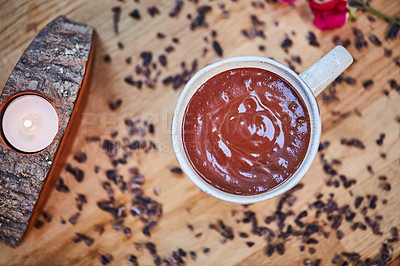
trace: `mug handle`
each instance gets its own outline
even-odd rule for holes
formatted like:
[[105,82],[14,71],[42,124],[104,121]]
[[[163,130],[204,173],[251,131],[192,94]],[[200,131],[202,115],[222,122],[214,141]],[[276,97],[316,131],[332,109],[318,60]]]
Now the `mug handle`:
[[312,91],[315,97],[316,96],[342,73],[346,69],[352,64],[353,60],[352,55],[341,45],[337,46],[315,63],[312,65],[299,75],[301,79],[305,82]]

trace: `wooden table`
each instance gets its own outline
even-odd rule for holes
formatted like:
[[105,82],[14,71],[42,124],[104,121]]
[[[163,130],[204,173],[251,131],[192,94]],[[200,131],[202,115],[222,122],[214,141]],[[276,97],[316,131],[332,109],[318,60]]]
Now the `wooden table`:
[[[336,254],[344,252],[357,252],[362,259],[379,257],[382,244],[391,237],[391,228],[400,226],[399,192],[400,182],[400,100],[399,89],[389,87],[392,78],[400,85],[400,66],[394,61],[400,57],[400,39],[384,40],[389,27],[387,22],[369,13],[357,12],[357,20],[348,22],[340,30],[320,31],[312,25],[312,14],[306,1],[300,0],[291,5],[283,3],[266,3],[264,8],[253,8],[250,1],[200,1],[199,5],[208,4],[213,8],[206,16],[207,27],[199,27],[192,31],[188,26],[197,15],[195,1],[185,1],[182,11],[175,17],[168,16],[174,1],[81,1],[3,1],[0,5],[0,47],[1,63],[0,84],[3,86],[19,57],[41,28],[54,18],[60,15],[94,26],[98,34],[94,70],[81,115],[73,127],[78,131],[63,154],[67,159],[59,174],[71,192],[63,193],[53,189],[42,209],[53,217],[50,222],[45,221],[40,229],[32,228],[21,245],[15,249],[0,243],[0,265],[100,265],[102,255],[112,260],[113,265],[128,264],[129,254],[135,255],[141,265],[152,265],[154,258],[146,248],[139,249],[140,243],[153,242],[161,259],[167,258],[181,247],[185,252],[194,251],[198,257],[194,260],[188,255],[182,259],[189,265],[300,265],[307,259],[315,260],[320,259],[323,265],[331,263]],[[306,225],[316,221],[330,235],[326,239],[321,232],[312,235],[319,244],[304,244],[301,237],[293,237],[285,242],[285,254],[280,256],[277,251],[268,257],[265,230],[260,236],[252,233],[251,223],[246,223],[244,212],[253,211],[260,225],[278,233],[277,223],[265,224],[264,219],[276,211],[279,198],[248,206],[243,206],[222,202],[201,192],[184,175],[174,174],[169,170],[178,165],[171,147],[170,130],[174,105],[181,89],[174,90],[171,85],[163,85],[161,80],[170,75],[181,73],[181,61],[189,67],[196,58],[200,68],[221,58],[213,50],[212,41],[217,40],[223,49],[223,57],[254,55],[269,57],[286,64],[294,56],[300,56],[301,63],[291,62],[299,74],[335,46],[332,40],[335,36],[352,41],[348,48],[357,61],[342,75],[356,79],[356,84],[350,84],[352,79],[336,84],[335,100],[324,103],[322,94],[318,98],[323,126],[321,142],[330,141],[329,147],[318,154],[311,168],[302,181],[304,187],[292,194],[297,198],[292,207],[285,204],[282,211],[292,210],[296,215],[289,215],[285,224],[291,224],[295,230],[304,230],[292,221],[302,210],[308,210],[308,216],[301,219]],[[113,184],[116,202],[126,205],[128,214],[122,227],[129,227],[133,233],[130,237],[112,227],[115,221],[112,215],[99,209],[96,202],[109,199],[102,185],[107,179],[105,171],[114,168],[99,142],[86,142],[87,137],[98,136],[103,140],[110,139],[113,131],[119,131],[115,139],[121,141],[124,137],[151,140],[157,144],[157,151],[134,151],[126,165],[118,164],[119,172],[127,182],[130,177],[128,168],[137,167],[146,180],[142,187],[146,195],[163,204],[163,215],[148,237],[142,233],[144,222],[130,214],[131,201],[134,195],[123,193]],[[322,201],[326,203],[332,192],[339,208],[347,204],[356,215],[352,222],[343,221],[339,229],[345,234],[341,240],[324,212],[317,220],[314,208],[309,209],[321,192]],[[140,54],[144,51],[151,51],[161,73],[154,88],[132,86],[123,81],[129,74],[137,81],[144,77],[135,73],[135,65],[143,63]],[[351,226],[357,221],[366,224],[361,208],[370,205],[366,195],[377,196],[376,209],[368,208],[367,216],[375,222],[377,214],[382,235],[373,234],[371,229],[352,231]],[[155,134],[128,136],[124,120],[129,117],[151,122],[155,125]],[[331,177],[323,170],[322,152],[329,164],[335,159],[333,168],[348,179],[355,179],[357,183],[346,189],[337,174],[334,178],[340,183],[338,188],[325,185]],[[242,29],[250,30],[252,26],[250,16],[254,14],[267,25],[257,26],[264,31],[266,38],[256,37],[250,41],[241,34]],[[371,5],[392,16],[399,15],[400,6],[396,0],[376,1]],[[217,224],[219,219],[234,230],[234,240],[227,240],[209,225]],[[66,162],[85,171],[85,180],[79,184],[65,168]],[[368,46],[357,51],[352,28],[358,28],[364,33]],[[118,34],[113,31],[113,6],[120,6],[122,10]],[[393,249],[391,265],[400,265],[400,244],[395,242],[389,244]],[[342,138],[360,140],[365,145],[364,149],[342,145]],[[83,242],[73,243],[77,232],[95,239],[90,247]],[[76,206],[77,193],[85,194],[87,201],[80,212]],[[309,31],[315,33],[320,47],[310,46],[306,38]],[[294,41],[287,54],[280,46],[286,36]],[[89,159],[84,163],[79,163],[72,157],[79,152],[85,152]],[[162,67],[157,60],[157,55],[167,54],[168,66]],[[155,4],[161,13],[152,18],[146,10]],[[367,39],[373,33],[382,41],[382,46],[376,46]],[[109,103],[122,98],[122,105],[116,110],[109,109]],[[67,220],[78,211],[81,215],[74,226]],[[128,15],[136,8],[140,11],[141,19],[137,20]],[[357,210],[353,204],[357,195],[365,198]],[[373,84],[364,89],[362,82],[373,79]],[[380,134],[384,134],[383,145],[376,144]],[[390,57],[384,56],[384,47],[393,52]],[[270,242],[274,245],[284,241],[276,237]],[[164,50],[170,44],[176,49],[169,53]],[[391,191],[382,189],[386,182],[391,184]],[[156,37],[158,31],[166,35],[162,40]],[[104,62],[104,55],[110,55],[112,61]],[[132,59],[131,65],[124,62],[129,55]],[[246,232],[250,237],[242,238],[239,232]],[[309,247],[316,248],[315,254],[310,254]],[[387,181],[379,180],[379,176],[387,176]],[[98,233],[102,225],[105,230],[103,234]],[[118,41],[124,45],[123,49],[118,48]],[[159,196],[155,195],[154,188],[159,189]],[[213,38],[212,29],[218,34]],[[306,246],[302,253],[300,245]],[[203,49],[209,50],[204,56]]]

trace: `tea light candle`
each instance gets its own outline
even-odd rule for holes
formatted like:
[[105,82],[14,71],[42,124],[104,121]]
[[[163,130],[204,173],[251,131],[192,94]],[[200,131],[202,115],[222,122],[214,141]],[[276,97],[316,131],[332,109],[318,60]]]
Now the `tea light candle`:
[[57,113],[54,107],[43,97],[36,95],[25,95],[15,98],[6,108],[2,120],[2,129],[5,138],[11,146],[20,151],[30,153],[39,152],[51,144],[58,131],[58,126],[59,122]]

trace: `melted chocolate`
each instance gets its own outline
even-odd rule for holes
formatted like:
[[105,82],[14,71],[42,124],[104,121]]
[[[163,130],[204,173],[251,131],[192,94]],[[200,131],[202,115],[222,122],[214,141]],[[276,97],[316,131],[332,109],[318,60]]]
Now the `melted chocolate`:
[[206,81],[194,94],[189,102],[185,112],[182,130],[184,148],[191,164],[198,174],[208,183],[218,189],[231,194],[242,195],[256,195],[272,189],[289,179],[296,171],[302,162],[306,154],[310,138],[310,119],[305,104],[295,89],[285,80],[272,72],[255,68],[239,68],[220,73]]

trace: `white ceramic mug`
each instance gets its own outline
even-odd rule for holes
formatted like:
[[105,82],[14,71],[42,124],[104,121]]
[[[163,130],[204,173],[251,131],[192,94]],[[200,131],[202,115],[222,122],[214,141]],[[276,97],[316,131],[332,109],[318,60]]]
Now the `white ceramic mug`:
[[[262,201],[279,195],[287,191],[298,183],[308,170],[317,152],[319,144],[321,132],[321,122],[318,105],[315,97],[328,85],[342,73],[353,61],[351,54],[342,46],[337,46],[309,68],[299,75],[288,67],[280,63],[268,58],[253,56],[232,57],[216,62],[205,67],[198,71],[187,83],[180,94],[175,108],[172,126],[172,139],[174,151],[177,159],[182,169],[191,180],[196,185],[202,190],[211,195],[222,200],[235,203],[246,204]],[[182,130],[183,119],[187,105],[195,92],[210,78],[222,72],[238,68],[257,68],[270,71],[280,76],[290,83],[297,91],[303,99],[309,113],[310,119],[310,141],[308,147],[307,153],[300,166],[292,176],[285,182],[268,191],[261,194],[248,196],[231,194],[220,190],[212,186],[202,179],[192,166],[188,159],[183,145]]]

